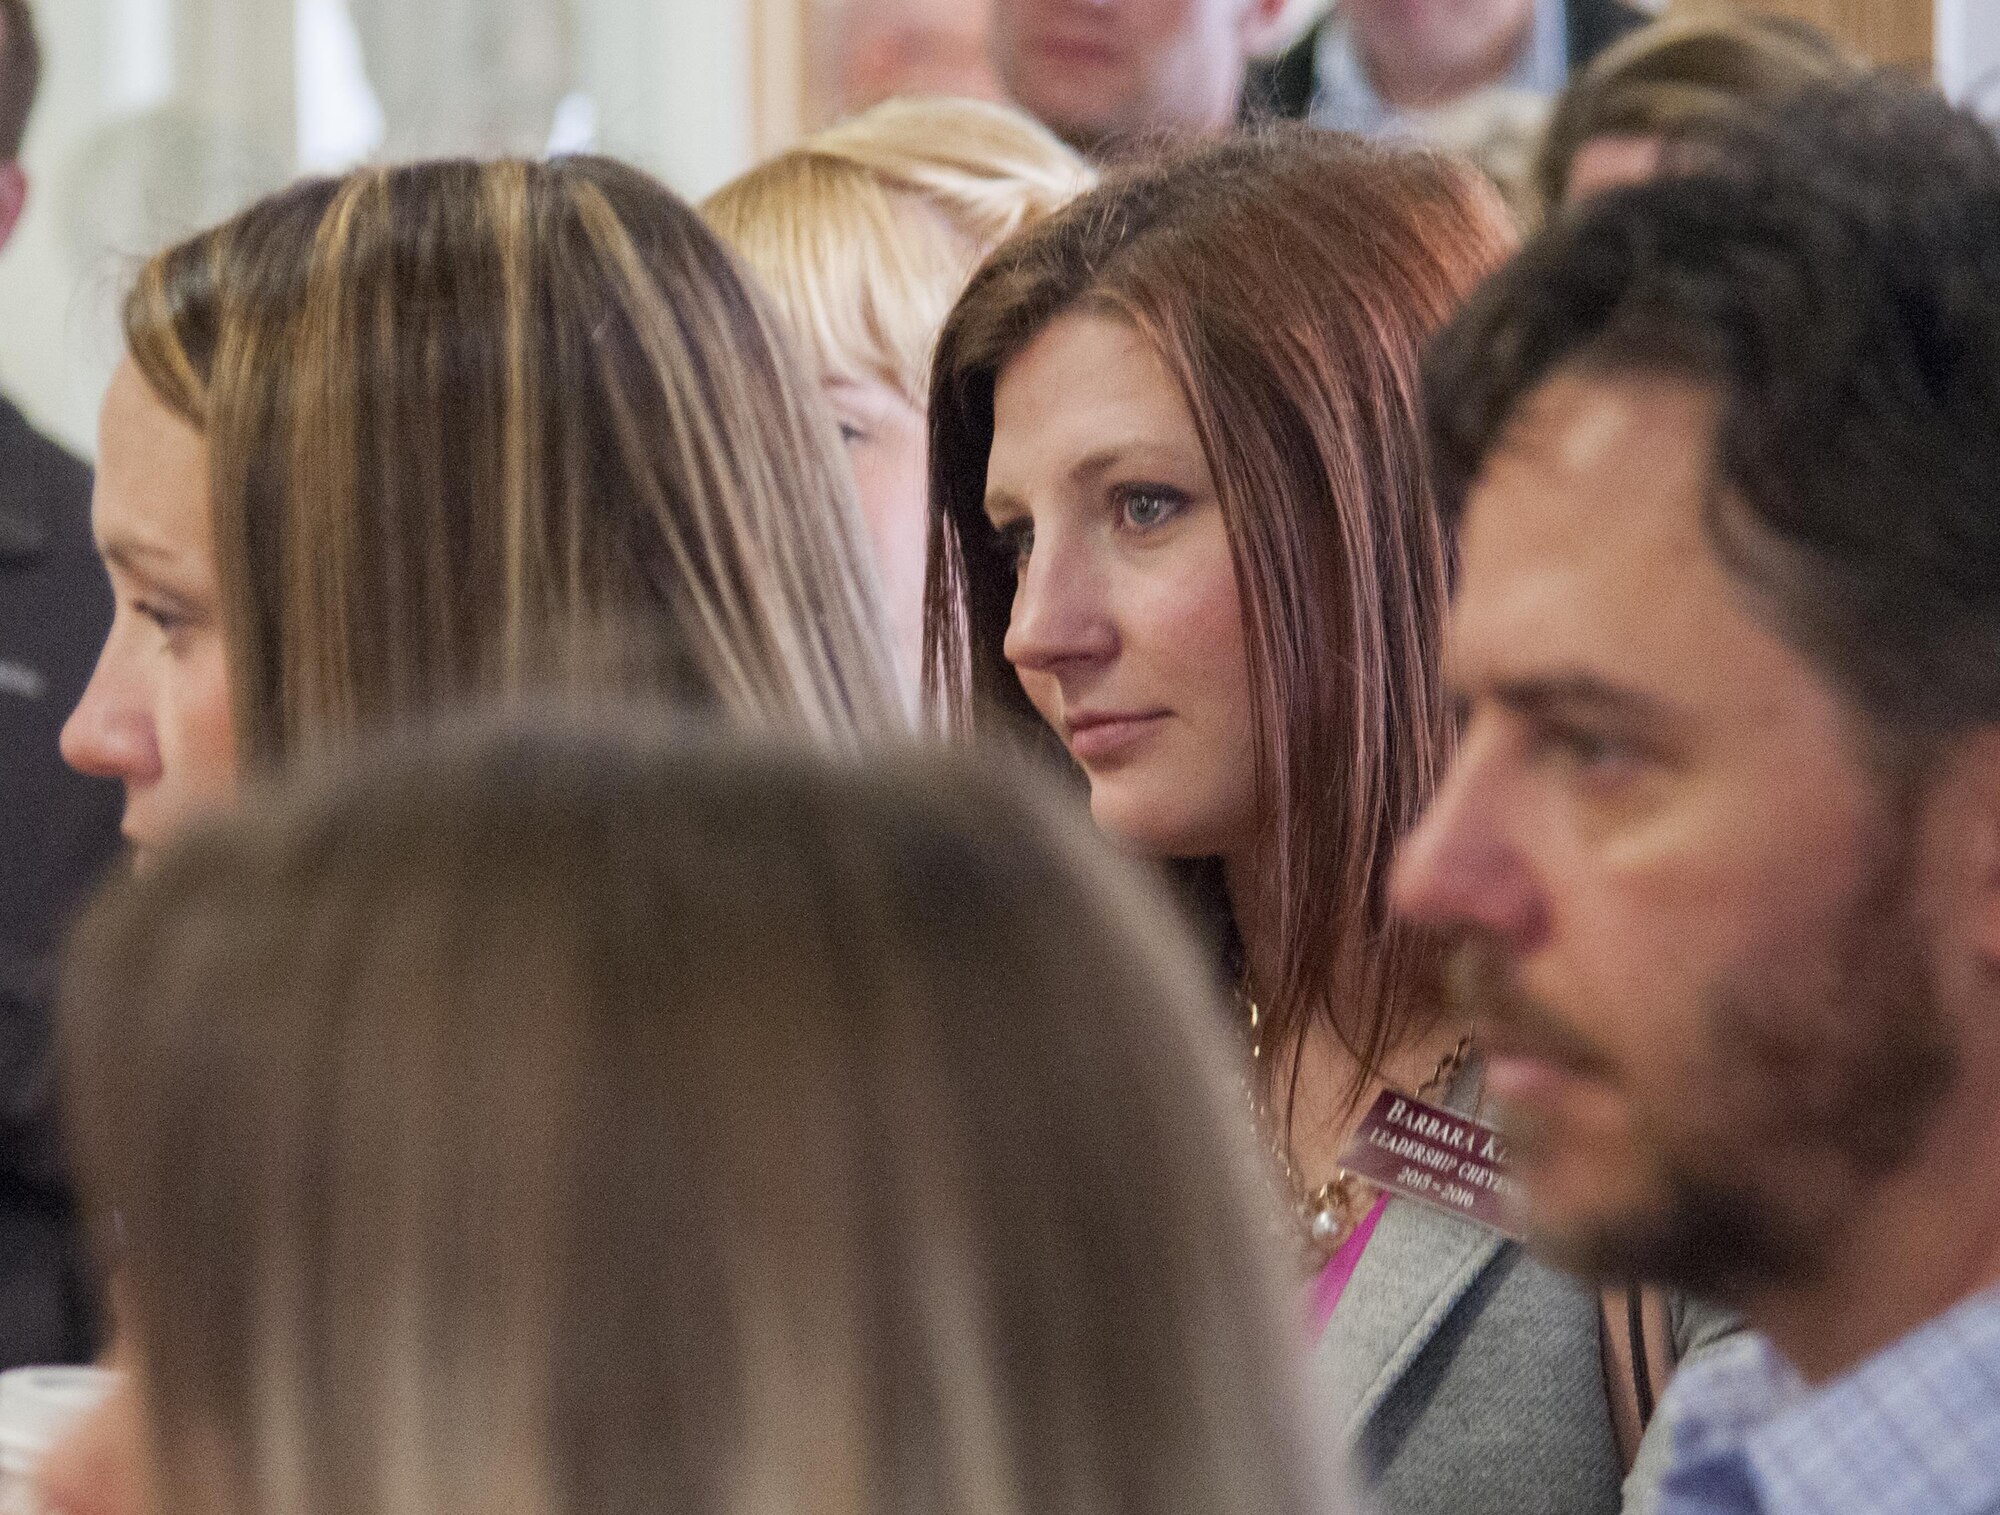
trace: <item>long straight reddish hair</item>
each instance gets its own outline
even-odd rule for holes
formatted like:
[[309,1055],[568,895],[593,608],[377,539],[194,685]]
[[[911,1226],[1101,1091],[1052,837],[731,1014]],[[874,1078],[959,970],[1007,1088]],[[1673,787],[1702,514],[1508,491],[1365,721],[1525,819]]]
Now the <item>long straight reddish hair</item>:
[[[1416,820],[1448,758],[1453,731],[1438,673],[1451,555],[1426,459],[1419,380],[1422,344],[1513,245],[1514,231],[1496,192],[1471,168],[1435,154],[1370,147],[1350,138],[1286,128],[1198,147],[1129,170],[999,251],[974,280],[940,337],[931,398],[932,514],[926,604],[925,692],[946,726],[964,736],[1007,728],[1059,753],[1001,652],[1014,592],[1014,567],[982,508],[998,374],[1054,317],[1077,309],[1122,316],[1153,343],[1183,390],[1219,494],[1246,622],[1260,813],[1267,828],[1283,941],[1275,979],[1256,986],[1266,1015],[1264,1077],[1286,1067],[1314,1019],[1325,1019],[1357,1058],[1363,1081],[1437,1010],[1438,947],[1389,915],[1385,889],[1395,842]],[[1225,960],[1240,973],[1240,950],[1213,859],[1174,863],[1218,921]]]

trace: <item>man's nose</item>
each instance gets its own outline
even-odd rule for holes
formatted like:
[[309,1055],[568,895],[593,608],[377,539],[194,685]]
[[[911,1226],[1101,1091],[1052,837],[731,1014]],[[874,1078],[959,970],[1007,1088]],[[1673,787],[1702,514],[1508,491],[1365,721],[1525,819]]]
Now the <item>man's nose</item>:
[[1475,930],[1496,940],[1525,946],[1539,936],[1546,924],[1546,901],[1510,827],[1506,775],[1497,757],[1476,738],[1464,746],[1425,813],[1400,848],[1390,879],[1391,908],[1407,919],[1449,931]]

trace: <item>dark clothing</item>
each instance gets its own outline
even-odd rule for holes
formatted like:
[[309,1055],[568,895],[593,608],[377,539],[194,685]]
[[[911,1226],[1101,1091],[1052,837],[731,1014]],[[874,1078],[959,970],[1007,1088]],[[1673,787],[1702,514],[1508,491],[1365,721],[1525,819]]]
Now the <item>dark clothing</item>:
[[[1329,21],[1321,20],[1292,48],[1274,60],[1254,65],[1245,95],[1247,113],[1265,118],[1305,119],[1310,113],[1319,89],[1316,71],[1321,32]],[[1569,67],[1573,76],[1609,45],[1647,22],[1647,15],[1619,0],[1568,0],[1565,12]]]
[[63,764],[57,747],[61,727],[84,689],[109,625],[112,595],[89,534],[90,473],[86,466],[34,431],[12,405],[0,398],[0,1368],[29,1363],[85,1360],[96,1348],[95,1307],[54,1123],[49,1000],[55,954],[67,921],[119,851],[120,794],[116,784],[79,777]]

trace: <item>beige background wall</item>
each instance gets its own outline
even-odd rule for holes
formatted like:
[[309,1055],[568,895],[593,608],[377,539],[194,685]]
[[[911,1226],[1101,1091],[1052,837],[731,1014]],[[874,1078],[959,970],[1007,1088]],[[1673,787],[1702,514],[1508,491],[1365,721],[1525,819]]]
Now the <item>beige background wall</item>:
[[[1754,0],[1754,8],[1795,16],[1818,25],[1869,58],[1927,73],[1932,64],[1936,7],[1931,0]],[[2000,0],[1973,0],[1973,4],[1994,4]]]

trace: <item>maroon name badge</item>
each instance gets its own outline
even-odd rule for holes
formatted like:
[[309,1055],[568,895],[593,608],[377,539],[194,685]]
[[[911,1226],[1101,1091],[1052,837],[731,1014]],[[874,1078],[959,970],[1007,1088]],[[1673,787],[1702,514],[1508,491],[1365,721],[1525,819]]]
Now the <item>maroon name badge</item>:
[[1505,1141],[1493,1128],[1394,1091],[1384,1091],[1364,1119],[1340,1159],[1342,1169],[1396,1195],[1417,1200],[1515,1238],[1519,1234],[1507,1213],[1506,1201],[1515,1185],[1506,1175]]

